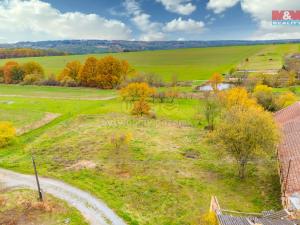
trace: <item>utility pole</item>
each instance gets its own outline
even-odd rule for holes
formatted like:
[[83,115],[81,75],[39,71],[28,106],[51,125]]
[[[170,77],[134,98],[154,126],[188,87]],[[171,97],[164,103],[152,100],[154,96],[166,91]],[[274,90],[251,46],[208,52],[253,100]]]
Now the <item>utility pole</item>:
[[34,169],[36,180],[38,189],[39,199],[41,201],[43,201],[43,197],[40,186],[38,175],[35,162],[33,155],[32,156],[32,161]]

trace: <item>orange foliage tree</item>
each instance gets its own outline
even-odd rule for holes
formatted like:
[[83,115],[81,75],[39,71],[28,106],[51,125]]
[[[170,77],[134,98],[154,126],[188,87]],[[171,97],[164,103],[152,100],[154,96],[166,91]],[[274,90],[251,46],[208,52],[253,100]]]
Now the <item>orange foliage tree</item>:
[[222,83],[223,81],[223,77],[218,73],[214,73],[210,79],[209,82],[211,85],[214,91],[218,91],[218,85]]
[[131,68],[127,61],[117,59],[111,56],[108,56],[98,60],[94,57],[89,57],[85,62],[78,77],[79,83],[83,86],[95,87],[107,89],[111,89],[117,87],[126,77],[131,71]]
[[19,67],[19,64],[17,62],[13,61],[10,61],[6,63],[3,68],[3,73],[4,83],[9,84],[13,83],[13,72],[15,68]]
[[67,79],[72,80],[75,82],[77,82],[79,78],[79,76],[82,66],[80,62],[78,61],[70,61],[72,62],[68,62],[62,72],[58,75],[57,80],[61,82]]

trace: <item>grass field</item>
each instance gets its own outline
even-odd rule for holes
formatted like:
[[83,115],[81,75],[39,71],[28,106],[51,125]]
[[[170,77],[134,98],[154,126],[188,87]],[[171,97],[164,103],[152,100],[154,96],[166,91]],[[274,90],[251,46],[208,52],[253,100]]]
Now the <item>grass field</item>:
[[[242,182],[237,178],[235,165],[232,159],[223,156],[215,149],[208,145],[205,139],[205,131],[197,126],[194,118],[197,111],[202,108],[203,102],[196,100],[176,100],[174,104],[160,103],[153,104],[152,108],[156,112],[158,119],[136,118],[128,114],[132,105],[124,103],[119,99],[114,99],[106,101],[98,101],[67,99],[51,99],[52,94],[46,99],[25,96],[38,96],[39,92],[49,92],[48,87],[39,87],[35,90],[30,87],[8,86],[0,93],[13,95],[17,93],[23,97],[7,96],[0,96],[0,101],[10,101],[14,103],[1,105],[1,110],[7,113],[20,110],[28,111],[60,113],[60,117],[40,128],[19,137],[9,146],[0,150],[0,166],[25,173],[32,173],[30,157],[31,153],[35,154],[40,174],[45,176],[54,177],[88,191],[102,199],[123,218],[130,224],[170,224],[174,225],[195,224],[202,212],[208,211],[211,195],[217,195],[223,208],[235,210],[258,212],[262,210],[276,209],[280,208],[280,188],[275,161],[258,162],[249,166],[249,175],[246,180]],[[110,141],[114,134],[131,134],[132,139],[119,155],[115,155],[113,146]],[[62,97],[69,96],[73,89],[62,88],[51,89],[50,93],[57,91]],[[112,95],[111,91],[103,91],[105,96]],[[90,89],[82,89],[88,95]],[[88,169],[83,166],[87,164],[92,166]],[[27,114],[22,120],[28,120]]]
[[259,51],[253,55],[247,58],[250,60],[248,62],[244,61],[239,65],[240,70],[241,69],[252,70],[274,70],[282,68],[282,67],[284,60],[284,56],[291,53],[295,53],[300,51],[299,46],[300,48],[300,44],[284,44],[280,45],[269,45]]
[[[226,72],[232,67],[238,64],[246,58],[251,56],[267,47],[265,46],[235,46],[231,47],[214,47],[210,48],[188,49],[167,50],[159,51],[132,52],[130,53],[115,53],[114,56],[128,60],[131,65],[138,71],[155,73],[162,76],[166,80],[170,80],[173,75],[177,75],[180,80],[205,80],[211,76],[215,72]],[[68,61],[75,60],[84,61],[87,55],[72,55],[70,56],[40,57],[34,58],[25,58],[15,59],[15,60],[21,63],[34,60],[38,62],[44,66],[47,74],[58,74]],[[7,61],[14,59],[7,60],[0,60],[0,65],[3,65]],[[93,55],[100,58],[108,54]]]
[[45,196],[46,200],[45,205],[41,205],[37,200],[36,192],[29,190],[2,190],[0,186],[0,224],[24,224],[39,225],[43,224],[52,225],[60,224],[81,225],[87,225],[84,219],[76,209],[70,207],[65,203],[58,200],[49,195]]

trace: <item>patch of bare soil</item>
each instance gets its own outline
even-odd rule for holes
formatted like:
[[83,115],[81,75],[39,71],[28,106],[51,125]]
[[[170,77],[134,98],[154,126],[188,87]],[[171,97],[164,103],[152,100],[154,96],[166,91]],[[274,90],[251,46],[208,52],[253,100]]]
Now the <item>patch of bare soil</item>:
[[46,112],[44,117],[40,120],[28,125],[24,126],[21,128],[17,129],[17,134],[18,136],[22,135],[31,131],[39,128],[49,123],[60,116],[60,114],[50,113]]
[[77,171],[83,169],[95,169],[97,165],[97,164],[92,161],[84,160],[82,160],[78,162],[77,163],[72,165],[73,166],[71,166],[66,169],[73,170]]

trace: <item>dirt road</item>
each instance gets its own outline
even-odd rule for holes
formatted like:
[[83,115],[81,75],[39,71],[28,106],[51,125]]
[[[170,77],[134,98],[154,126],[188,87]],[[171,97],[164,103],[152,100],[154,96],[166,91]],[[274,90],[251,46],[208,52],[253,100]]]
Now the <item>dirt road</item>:
[[[48,193],[56,197],[65,201],[70,205],[78,209],[86,219],[91,225],[125,225],[126,223],[113,212],[105,203],[98,199],[94,197],[90,194],[79,189],[57,180],[46,178],[40,178],[41,187],[44,193]],[[10,187],[36,189],[35,177],[30,175],[25,175],[9,171],[10,170],[0,169],[0,184],[6,187]]]

